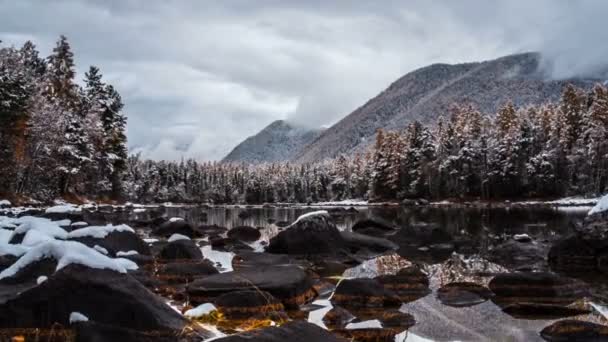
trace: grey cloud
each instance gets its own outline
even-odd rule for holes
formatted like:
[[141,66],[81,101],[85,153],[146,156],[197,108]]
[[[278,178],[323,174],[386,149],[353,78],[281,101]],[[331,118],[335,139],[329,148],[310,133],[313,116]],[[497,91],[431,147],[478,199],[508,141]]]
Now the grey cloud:
[[595,70],[604,63],[608,54],[603,20],[608,12],[608,3],[603,1],[525,0],[401,1],[259,1],[231,0],[225,1],[97,0],[0,0],[0,40],[19,45],[26,39],[32,39],[46,55],[59,34],[67,34],[75,51],[80,74],[91,64],[98,65],[123,96],[129,121],[128,135],[131,149],[158,160],[191,157],[199,159],[219,159],[240,141],[277,119],[288,119],[299,124],[314,127],[334,123],[408,71],[436,62],[454,63],[494,58],[506,54],[528,50],[541,50],[554,77],[566,77]]

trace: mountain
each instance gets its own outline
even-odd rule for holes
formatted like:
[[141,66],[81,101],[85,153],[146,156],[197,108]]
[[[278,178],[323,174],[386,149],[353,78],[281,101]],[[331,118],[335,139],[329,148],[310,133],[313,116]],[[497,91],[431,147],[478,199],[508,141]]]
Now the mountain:
[[393,83],[388,88],[334,125],[323,132],[308,146],[300,149],[293,161],[300,162],[312,162],[358,151],[374,142],[376,132],[379,128],[395,130],[403,128],[415,119],[425,123],[434,122],[439,116],[448,114],[451,105],[464,102],[473,104],[476,108],[485,113],[495,113],[498,107],[510,100],[517,106],[557,101],[565,84],[571,83],[584,88],[590,87],[600,79],[585,79],[553,80],[549,78],[541,64],[541,56],[536,53],[524,53],[504,57],[489,61],[454,65],[442,64],[435,64],[410,72]]
[[257,134],[246,139],[233,149],[223,160],[226,162],[239,162],[258,163],[263,162],[286,161],[301,153],[301,150],[319,136],[321,130],[308,129],[295,126],[283,120],[277,120],[270,124]]

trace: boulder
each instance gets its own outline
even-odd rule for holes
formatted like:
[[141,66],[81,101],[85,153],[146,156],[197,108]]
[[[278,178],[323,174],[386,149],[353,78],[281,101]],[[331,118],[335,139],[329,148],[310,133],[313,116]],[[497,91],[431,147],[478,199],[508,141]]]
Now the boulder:
[[35,283],[40,276],[48,276],[52,275],[55,271],[57,266],[57,262],[54,258],[46,257],[27,264],[25,267],[21,268],[13,275],[0,280],[0,284],[8,284],[31,283]]
[[503,312],[504,312],[513,317],[518,319],[535,320],[550,320],[587,314],[591,312],[590,310],[575,308],[577,307],[569,307],[557,305],[529,303],[516,303],[514,304],[510,304],[503,308]]
[[376,278],[377,281],[384,285],[384,287],[392,291],[397,294],[402,302],[406,303],[411,302],[424,297],[428,295],[431,291],[429,288],[429,280],[426,274],[421,271],[418,267],[412,266],[400,270],[396,275],[384,275]]
[[190,337],[186,331],[138,331],[126,328],[90,321],[76,322],[72,325],[75,335],[75,342],[97,342],[110,341],[133,342],[162,342],[185,341],[196,341],[202,338],[210,338],[213,336],[210,332],[206,332],[201,329],[197,329],[196,334],[192,333]]
[[492,297],[493,293],[488,288],[474,283],[464,282],[456,282],[445,285],[437,291],[437,298],[445,305],[456,307],[467,307],[483,303]]
[[588,295],[587,286],[582,282],[578,280],[565,277],[561,277],[552,273],[542,272],[533,273],[529,272],[519,272],[515,273],[507,273],[498,275],[490,281],[489,286],[496,296],[492,300],[499,305],[504,306],[515,303],[532,303],[562,305],[567,305],[575,301]]
[[196,279],[206,276],[219,273],[217,270],[209,260],[203,259],[203,260],[179,262],[173,262],[162,265],[159,265],[157,272],[157,277],[162,280],[171,283],[189,283]]
[[214,303],[220,311],[228,320],[241,320],[256,317],[260,318],[265,317],[279,316],[286,319],[286,315],[284,312],[284,307],[282,303],[268,292],[256,290],[232,291],[221,295],[214,300]]
[[230,238],[236,239],[245,242],[253,242],[257,240],[262,236],[259,230],[255,228],[246,226],[240,226],[232,228],[228,231],[227,236]]
[[163,247],[159,254],[159,258],[170,260],[182,259],[199,260],[203,258],[202,252],[196,244],[191,240],[182,239],[170,242]]
[[338,253],[346,248],[346,243],[339,231],[328,215],[324,214],[303,217],[271,239],[266,251],[270,253],[297,255],[303,255],[326,254],[330,255]]
[[339,306],[334,306],[331,310],[326,313],[322,320],[325,325],[332,330],[337,329],[341,329],[345,327],[349,323],[355,320],[357,318],[347,310]]
[[232,266],[236,269],[253,267],[266,266],[280,266],[298,264],[291,257],[287,255],[277,254],[261,253],[250,251],[238,251],[234,257],[232,261]]
[[254,249],[250,246],[240,240],[233,238],[229,237],[225,238],[219,237],[210,239],[210,243],[213,249],[221,251],[231,252],[244,251],[253,251]]
[[[121,231],[115,230],[106,235],[104,238],[98,238],[91,236],[83,236],[70,239],[70,240],[82,243],[90,247],[94,247],[96,245],[103,247],[108,251],[110,256],[116,256],[117,252],[137,251],[140,255],[150,255],[151,253],[150,249],[147,243],[141,239],[138,235],[130,231]],[[79,231],[77,229],[73,232]]]
[[0,328],[49,328],[58,323],[67,327],[71,312],[79,312],[97,322],[137,330],[169,330],[180,331],[188,323],[185,319],[166,304],[164,300],[156,296],[137,281],[128,275],[105,269],[94,269],[79,265],[69,265],[59,270],[39,285],[16,294],[11,298],[0,303]]
[[401,306],[401,301],[399,296],[392,291],[384,287],[381,283],[374,279],[368,278],[358,278],[354,279],[345,279],[339,283],[331,299],[332,304],[338,305],[347,308],[375,308]]
[[155,235],[165,237],[167,238],[174,234],[178,234],[190,237],[191,238],[199,237],[200,235],[187,221],[183,220],[175,220],[173,221],[167,221],[162,224],[152,232]]
[[282,301],[286,307],[294,307],[306,303],[316,295],[316,293],[312,286],[312,281],[304,270],[296,266],[259,266],[261,267],[247,268],[236,271],[217,274],[206,277],[196,280],[187,287],[187,292],[193,302],[198,303],[204,303],[213,301],[213,299],[223,294],[240,290],[258,290],[265,291],[271,294],[276,298]]
[[544,340],[554,342],[567,342],[571,341],[584,342],[591,342],[608,341],[608,326],[585,321],[573,320],[561,320],[543,329],[540,334]]
[[344,231],[340,233],[343,239],[346,243],[351,252],[355,253],[363,249],[378,253],[382,253],[390,251],[396,251],[399,247],[394,243],[386,239],[382,238],[365,235],[351,232]]
[[600,240],[590,240],[578,235],[572,235],[554,243],[548,254],[548,261],[551,269],[557,272],[574,275],[586,275],[594,273],[598,270],[598,260],[600,252],[604,247]]
[[492,262],[510,269],[521,270],[533,270],[546,269],[546,257],[548,249],[544,244],[524,243],[518,241],[510,240],[491,249],[487,254],[486,259]]
[[351,229],[354,232],[374,236],[385,236],[396,232],[397,228],[390,224],[377,219],[367,219],[356,222]]
[[314,324],[299,320],[295,320],[287,323],[278,327],[271,327],[249,331],[226,337],[214,340],[217,342],[283,342],[287,341],[292,342],[347,342],[347,340],[337,336],[328,331],[321,328]]

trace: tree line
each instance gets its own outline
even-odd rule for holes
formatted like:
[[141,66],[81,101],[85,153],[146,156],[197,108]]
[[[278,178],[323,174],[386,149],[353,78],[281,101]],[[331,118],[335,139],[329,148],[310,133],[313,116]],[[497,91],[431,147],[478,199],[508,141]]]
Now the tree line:
[[104,82],[99,69],[92,65],[86,73],[82,87],[75,82],[76,73],[73,53],[66,37],[61,35],[49,57],[42,58],[33,43],[29,41],[19,48],[12,47],[0,47],[0,194],[13,197],[27,197],[46,201],[61,197],[85,197],[105,199],[119,199],[124,193],[122,186],[127,157],[125,128],[127,120],[121,112],[123,105],[120,95],[113,86]]
[[599,83],[590,91],[566,85],[559,102],[521,108],[507,102],[495,113],[482,113],[469,104],[454,105],[439,121],[427,125],[414,121],[401,131],[377,131],[375,143],[362,153],[309,164],[277,163],[259,164],[200,162],[191,159],[177,162],[144,160],[138,155],[128,156],[125,132],[126,124],[121,97],[111,85],[104,82],[99,69],[93,66],[86,71],[82,87],[75,80],[74,57],[67,39],[61,36],[49,57],[41,58],[33,43],[27,42],[20,48],[0,47],[0,195],[48,201],[59,197],[142,202],[193,202],[234,203],[313,202],[359,199],[378,201],[398,201],[411,198],[444,199],[501,199],[546,198],[574,195],[597,195],[608,191],[608,87]]

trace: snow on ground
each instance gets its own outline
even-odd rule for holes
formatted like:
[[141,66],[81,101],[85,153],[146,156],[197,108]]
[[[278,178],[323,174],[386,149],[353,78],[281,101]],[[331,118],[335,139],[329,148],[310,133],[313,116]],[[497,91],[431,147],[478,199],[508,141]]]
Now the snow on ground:
[[84,322],[89,321],[89,318],[81,313],[79,312],[72,312],[69,317],[69,322],[70,324],[78,322]]
[[174,233],[169,237],[168,242],[172,242],[180,240],[189,240],[191,239],[187,236],[180,234]]
[[50,207],[45,210],[45,213],[79,213],[83,210],[81,208],[75,205],[66,203],[67,204],[63,204]]
[[588,215],[591,215],[606,211],[608,210],[608,195],[604,195],[593,208],[589,211]]
[[109,234],[115,231],[122,232],[126,232],[124,231],[135,233],[133,229],[127,225],[123,224],[115,226],[111,224],[104,226],[92,226],[78,229],[73,231],[68,234],[68,238],[92,237],[101,239],[106,237]]
[[32,263],[40,260],[44,258],[52,258],[57,260],[57,264],[56,271],[71,264],[80,264],[91,268],[104,269],[110,269],[121,273],[125,273],[129,270],[135,270],[139,267],[135,263],[129,260],[120,258],[114,259],[104,255],[89,247],[81,243],[73,241],[63,241],[56,240],[43,243],[30,249],[19,259],[11,266],[0,272],[0,279],[14,276],[18,271]]
[[221,272],[221,273],[233,271],[232,263],[233,257],[234,259],[235,254],[231,252],[225,252],[213,250],[211,246],[203,246],[201,249],[203,256],[215,264],[219,264],[221,269],[217,270]]
[[209,303],[205,303],[198,306],[185,312],[184,315],[185,316],[189,318],[198,318],[209,314],[212,312],[217,310],[217,309],[213,304]]

